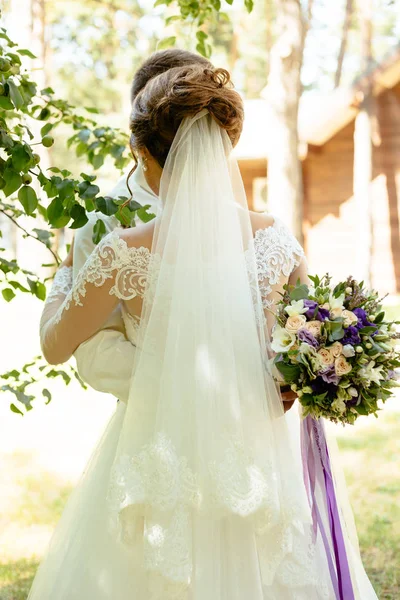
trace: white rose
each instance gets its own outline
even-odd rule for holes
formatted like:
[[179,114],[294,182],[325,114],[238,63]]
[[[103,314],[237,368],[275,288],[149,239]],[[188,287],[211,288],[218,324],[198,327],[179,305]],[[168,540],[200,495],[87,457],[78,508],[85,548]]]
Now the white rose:
[[300,329],[303,327],[306,322],[306,318],[304,315],[298,314],[289,317],[285,325],[285,329],[290,333],[295,333]]
[[340,307],[335,307],[330,309],[330,318],[332,319],[336,319],[341,317],[343,312],[343,309]]
[[351,364],[347,362],[346,358],[342,355],[335,359],[335,371],[338,376],[342,376],[348,374],[352,369],[352,368]]
[[316,320],[311,320],[313,321],[309,321],[304,324],[304,328],[308,330],[314,337],[318,337],[320,335],[322,323],[320,321]]
[[345,327],[347,327],[351,326],[357,322],[358,320],[357,316],[351,311],[345,309],[345,310],[342,311],[342,316],[344,319],[344,323]]
[[271,346],[272,350],[277,353],[286,352],[295,344],[296,338],[294,334],[279,326],[276,326],[272,334],[272,340]]
[[355,355],[355,351],[353,346],[350,344],[346,344],[345,346],[344,344],[342,351],[343,355],[347,358],[351,357]]
[[321,363],[321,365],[326,366],[328,366],[334,363],[334,357],[330,349],[326,348],[321,348],[317,353]]
[[334,357],[335,358],[339,357],[343,350],[343,348],[342,344],[338,341],[334,342],[329,348],[329,349]]

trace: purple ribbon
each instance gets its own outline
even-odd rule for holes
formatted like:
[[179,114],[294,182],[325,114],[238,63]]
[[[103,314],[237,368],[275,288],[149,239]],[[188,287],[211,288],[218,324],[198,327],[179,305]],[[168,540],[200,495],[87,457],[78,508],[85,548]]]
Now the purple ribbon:
[[[308,416],[302,421],[301,432],[301,439],[304,479],[312,511],[314,539],[315,539],[319,528],[324,544],[331,578],[337,600],[355,600],[350,571],[340,519],[334,486],[324,428],[320,419],[316,420]],[[317,481],[325,494],[325,505],[322,509],[327,510],[329,525],[329,536],[332,542],[334,557],[332,554],[327,533],[321,515],[321,509],[315,494],[315,490]]]

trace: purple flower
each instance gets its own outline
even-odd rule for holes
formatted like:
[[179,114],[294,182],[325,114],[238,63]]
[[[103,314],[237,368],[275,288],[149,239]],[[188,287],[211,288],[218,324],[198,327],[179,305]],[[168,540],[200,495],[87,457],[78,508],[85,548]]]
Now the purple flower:
[[358,322],[356,326],[357,329],[360,329],[364,327],[375,327],[377,330],[377,326],[373,323],[368,321],[367,315],[364,309],[360,308],[356,308],[352,311],[357,317],[358,318]]
[[319,376],[310,383],[312,389],[314,393],[318,395],[327,392],[329,398],[335,398],[337,390],[337,386],[331,383],[327,383],[327,382],[323,380],[321,376]]
[[305,314],[308,320],[313,320],[314,318],[315,309],[318,307],[317,302],[316,302],[312,300],[306,299],[302,302],[304,302],[304,306],[308,308],[308,310]]
[[335,371],[335,368],[333,364],[322,371],[319,372],[319,374],[323,380],[327,383],[330,383],[336,385],[339,383],[339,378]]
[[316,311],[317,306],[318,306],[317,302],[312,300],[306,299],[304,301],[304,306],[308,308],[308,310],[305,314],[308,320],[312,320],[316,319],[317,320],[322,321],[329,318],[329,310],[325,309],[321,307]]
[[320,307],[316,318],[317,318],[317,320],[323,321],[327,319],[329,319],[329,310],[324,308]]
[[354,326],[349,326],[349,327],[345,329],[345,333],[344,337],[340,340],[343,345],[349,344],[354,345],[360,344],[361,343],[361,339],[358,332],[358,328]]
[[313,334],[309,331],[307,329],[301,328],[303,329],[298,330],[297,334],[298,338],[301,342],[304,342],[315,348],[318,348],[319,344],[317,340]]

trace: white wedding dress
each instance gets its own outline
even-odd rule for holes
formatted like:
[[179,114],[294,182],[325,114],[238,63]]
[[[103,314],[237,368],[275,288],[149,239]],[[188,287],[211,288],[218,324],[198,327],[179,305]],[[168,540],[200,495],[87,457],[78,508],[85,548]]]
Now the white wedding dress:
[[[221,271],[209,264],[210,243],[199,249],[195,231],[203,215],[186,214],[194,230],[181,230],[176,212],[181,198],[171,177],[164,210],[167,217],[171,188],[174,200],[168,232],[172,222],[181,237],[163,238],[162,224],[151,251],[145,247],[129,247],[121,234],[115,231],[104,238],[71,287],[71,270],[65,267],[58,272],[46,305],[42,326],[43,342],[73,335],[74,310],[83,330],[92,313],[86,307],[101,311],[100,303],[121,301],[127,336],[138,349],[128,404],[120,402],[62,516],[29,594],[29,600],[346,600],[335,591],[326,544],[315,525],[303,479],[298,414],[283,415],[281,406],[272,399],[278,393],[271,377],[265,374],[267,361],[258,361],[256,327],[252,339],[249,325],[241,330],[246,314],[254,320],[252,300],[268,311],[278,287],[295,271],[303,256],[303,249],[278,218],[268,227],[259,229],[244,251],[240,244],[237,255],[232,254],[239,230],[236,210],[228,213],[228,224],[219,249],[213,236],[212,256],[221,261]],[[341,514],[355,600],[377,599]],[[195,129],[196,143],[185,149],[185,162],[191,148],[216,139],[215,125],[201,118],[189,123],[179,142]],[[243,295],[236,314],[232,290],[239,294],[242,288],[235,288],[241,253],[253,296]],[[266,382],[266,400],[252,396],[259,373]],[[209,211],[203,225],[211,228],[210,237],[223,223]],[[184,304],[175,292],[184,279],[188,302]],[[212,189],[202,195],[215,205],[220,195]],[[205,261],[197,268],[193,261],[200,251]],[[314,490],[324,506],[323,489]],[[181,281],[175,264],[184,264]],[[328,531],[329,514],[321,514]],[[223,303],[226,316],[214,309]],[[222,286],[232,285],[225,298]],[[186,202],[188,191],[185,187],[181,201]],[[191,210],[207,210],[195,203]],[[178,255],[182,243],[187,252]],[[216,157],[222,161],[226,153],[222,152]]]

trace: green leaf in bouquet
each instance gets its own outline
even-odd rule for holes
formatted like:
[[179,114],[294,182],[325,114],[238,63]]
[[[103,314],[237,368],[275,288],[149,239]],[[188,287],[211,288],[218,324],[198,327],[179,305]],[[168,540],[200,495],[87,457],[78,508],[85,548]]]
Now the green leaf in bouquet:
[[383,311],[377,315],[375,316],[374,323],[379,324],[382,322],[385,316],[385,312]]
[[339,321],[325,321],[325,328],[328,334],[329,341],[338,341],[344,337],[343,321],[342,319]]
[[313,283],[315,287],[318,287],[320,283],[320,277],[319,279],[318,275],[314,276],[308,275],[308,277]]
[[314,396],[311,394],[303,394],[300,399],[301,405],[305,407],[312,407],[314,404]]
[[307,285],[305,284],[300,284],[302,285],[297,285],[291,290],[290,295],[290,299],[292,300],[296,300],[305,299],[308,297],[309,293],[309,289]]
[[369,413],[369,412],[366,406],[362,404],[355,406],[355,409],[359,415],[367,416]]
[[286,383],[294,383],[298,381],[301,371],[300,367],[297,365],[289,365],[283,361],[279,360],[275,361],[275,365],[282,375]]
[[373,326],[368,326],[361,328],[358,333],[365,334],[363,335],[368,334],[373,332],[376,331],[377,328]]

